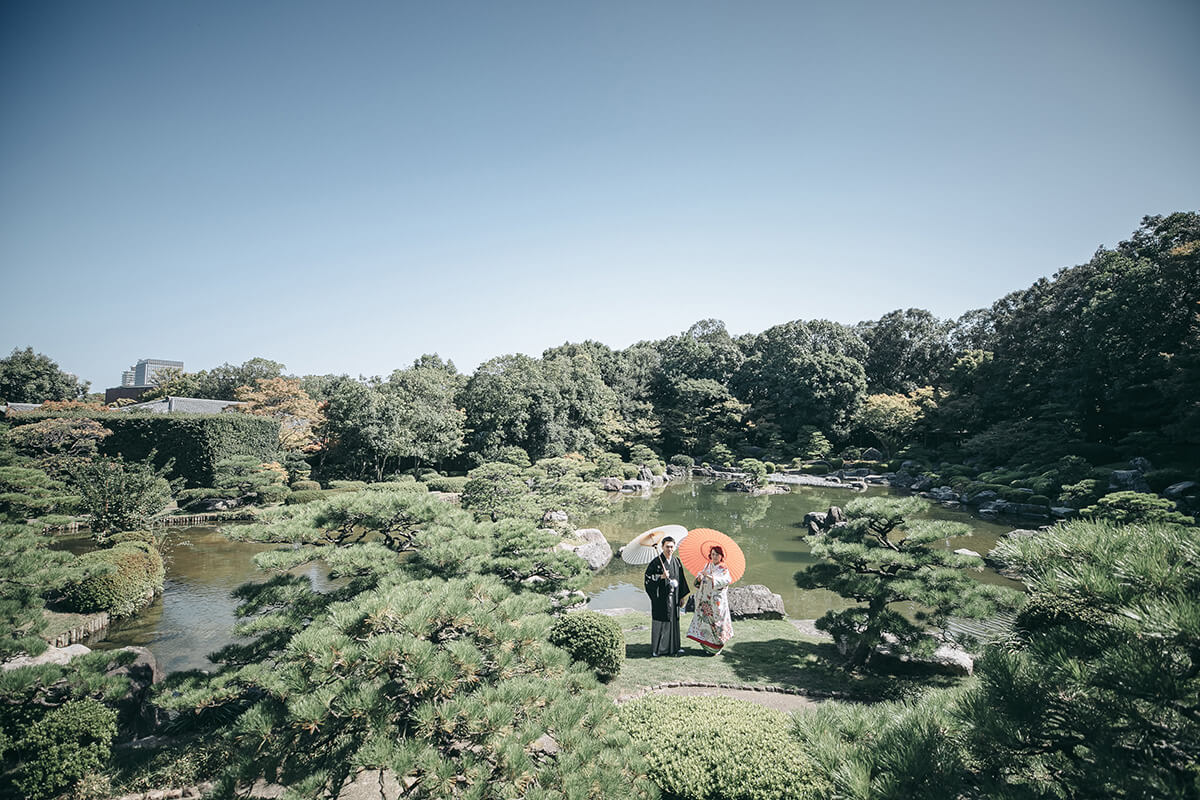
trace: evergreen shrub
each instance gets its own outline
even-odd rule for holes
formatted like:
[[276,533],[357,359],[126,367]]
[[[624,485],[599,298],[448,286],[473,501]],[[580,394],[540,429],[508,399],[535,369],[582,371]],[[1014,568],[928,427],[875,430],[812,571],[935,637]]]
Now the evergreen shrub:
[[113,617],[128,616],[149,603],[155,593],[161,593],[165,577],[165,571],[162,557],[154,546],[143,541],[125,541],[107,549],[90,552],[79,556],[81,566],[99,567],[100,571],[80,581],[68,585],[64,590],[64,601],[71,610],[80,613],[107,612]]
[[1032,494],[1024,501],[1029,504],[1049,507],[1051,504],[1050,498],[1044,495],[1038,494]]
[[677,454],[671,457],[670,462],[673,465],[689,468],[695,464],[695,460],[692,456],[684,454]]
[[366,491],[396,491],[414,493],[427,493],[428,489],[427,484],[418,482],[411,476],[408,476],[408,481],[401,478],[389,481],[377,482],[364,485]]
[[303,489],[294,491],[283,501],[287,505],[305,504],[319,500],[327,496],[327,492],[319,489]]
[[364,481],[350,480],[333,480],[329,482],[329,488],[344,492],[354,492],[361,491],[367,488],[368,484]]
[[467,476],[454,477],[438,476],[431,476],[425,480],[425,484],[430,491],[453,493],[462,493],[468,480]]
[[807,464],[801,467],[801,471],[805,474],[814,475],[825,475],[829,473],[830,469],[828,465],[823,463],[817,463],[815,464]]
[[550,643],[567,651],[574,660],[582,662],[594,670],[601,679],[609,680],[620,673],[625,654],[625,640],[619,624],[610,617],[590,611],[565,614],[556,620],[549,634]]
[[294,491],[304,491],[319,490],[322,488],[319,482],[311,480],[300,480],[292,483],[290,488]]
[[830,456],[824,459],[834,470],[841,469],[844,467],[845,462],[843,458]]
[[689,697],[654,695],[622,704],[618,713],[622,724],[636,744],[643,749],[649,776],[666,796],[696,800],[798,800],[831,796],[831,789],[790,731],[787,715],[747,702],[724,697]]
[[273,504],[285,502],[291,493],[291,489],[285,485],[279,484],[263,486],[257,493],[259,504]]
[[636,479],[640,473],[640,468],[636,465],[624,463],[621,466],[622,477],[625,479]]
[[16,771],[14,782],[24,797],[34,800],[56,796],[86,775],[99,770],[108,762],[111,752],[111,743],[117,732],[116,712],[93,699],[86,698],[67,703],[52,710],[31,725],[27,734],[17,745],[24,756]]

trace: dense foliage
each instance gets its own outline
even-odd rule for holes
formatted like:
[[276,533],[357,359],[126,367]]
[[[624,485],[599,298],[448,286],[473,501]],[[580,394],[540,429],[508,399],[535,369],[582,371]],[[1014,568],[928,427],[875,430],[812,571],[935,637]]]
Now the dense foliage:
[[689,697],[653,695],[620,706],[620,723],[645,750],[650,776],[666,796],[702,800],[797,800],[829,797],[829,786],[814,767],[811,758],[790,733],[786,715],[755,704],[724,697]]
[[1031,538],[1006,540],[992,553],[1027,581],[1037,613],[1023,615],[1016,642],[991,648],[980,666],[980,688],[969,696],[964,714],[971,724],[973,750],[987,776],[1010,797],[1200,797],[1200,633],[1200,536],[1195,528],[1156,524],[1117,527],[1111,524],[1075,522]]
[[61,370],[56,362],[44,355],[33,351],[32,346],[24,349],[15,348],[9,356],[0,360],[0,403],[38,403],[55,400],[71,400],[83,397],[87,394],[89,383],[79,382],[75,377]]
[[[213,724],[230,757],[218,781],[217,796],[230,796],[236,787],[261,777],[289,785],[301,797],[332,797],[362,769],[387,770],[412,797],[638,797],[651,791],[638,775],[637,758],[594,678],[546,641],[552,621],[550,594],[570,585],[585,570],[578,558],[549,549],[556,536],[513,521],[477,524],[471,515],[425,495],[419,483],[343,494],[320,502],[282,509],[238,533],[250,539],[291,542],[292,548],[259,555],[259,564],[276,572],[275,578],[241,588],[240,631],[254,640],[225,648],[217,657],[227,665],[217,675],[184,677],[162,702],[195,713],[197,725]],[[306,579],[285,573],[288,568],[321,558],[342,581],[326,595],[314,592]]]
[[97,457],[75,462],[70,467],[69,476],[70,484],[78,491],[80,507],[89,514],[89,523],[93,537],[98,543],[105,543],[113,533],[147,527],[155,516],[164,510],[172,499],[171,484],[162,476],[170,467],[170,462],[161,469],[154,468],[149,462],[127,461],[120,458]]
[[549,634],[549,642],[567,651],[574,660],[585,664],[596,672],[601,679],[610,679],[619,674],[625,658],[625,639],[619,624],[610,617],[589,611],[562,615],[555,622]]
[[116,712],[92,698],[82,698],[52,709],[29,727],[25,735],[13,745],[15,760],[19,760],[13,782],[27,800],[39,800],[57,795],[84,776],[101,768],[109,759],[111,743],[117,732]]

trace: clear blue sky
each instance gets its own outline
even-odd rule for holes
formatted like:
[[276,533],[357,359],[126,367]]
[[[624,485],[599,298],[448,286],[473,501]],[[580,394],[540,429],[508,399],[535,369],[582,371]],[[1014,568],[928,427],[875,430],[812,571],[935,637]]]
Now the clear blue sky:
[[592,338],[618,348],[679,332],[698,319],[720,317],[736,335],[801,317],[852,323],[910,306],[953,318],[1125,239],[1145,214],[1200,209],[1200,2],[1028,2],[516,2],[27,2],[0,5],[0,351],[30,345],[102,389],[140,356],[183,360],[190,371],[262,355],[285,363],[291,373],[383,374],[434,351],[468,371],[490,357]]

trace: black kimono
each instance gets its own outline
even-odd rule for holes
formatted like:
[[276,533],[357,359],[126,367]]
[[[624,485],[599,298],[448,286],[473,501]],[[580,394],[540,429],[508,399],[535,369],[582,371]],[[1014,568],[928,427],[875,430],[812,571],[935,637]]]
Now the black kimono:
[[681,650],[680,624],[679,620],[681,601],[690,591],[688,576],[679,561],[674,556],[667,562],[660,553],[647,567],[644,576],[645,589],[650,599],[652,622],[651,645],[652,655],[673,655]]

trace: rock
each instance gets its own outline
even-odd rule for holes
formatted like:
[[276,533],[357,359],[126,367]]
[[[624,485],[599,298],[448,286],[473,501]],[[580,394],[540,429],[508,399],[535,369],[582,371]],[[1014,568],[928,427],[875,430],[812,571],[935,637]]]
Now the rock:
[[1051,507],[1050,512],[1053,517],[1057,519],[1068,519],[1073,517],[1078,514],[1078,510],[1070,507]]
[[106,672],[107,676],[124,677],[129,681],[129,688],[125,695],[117,702],[118,722],[122,730],[144,735],[155,729],[160,720],[158,712],[151,703],[153,686],[163,678],[163,673],[159,670],[156,659],[152,652],[144,647],[128,646],[112,652],[112,656],[122,652],[131,652],[135,654],[134,660],[128,664],[114,667]]
[[975,557],[978,558],[982,558],[981,554],[973,550],[965,548],[960,548],[953,551],[955,554]]
[[673,464],[669,464],[666,468],[666,474],[672,478],[686,478],[690,472],[690,468]]
[[803,523],[806,528],[809,535],[816,535],[821,533],[826,529],[825,526],[828,514],[824,512],[809,512],[804,516]]
[[569,517],[567,512],[559,510],[546,511],[542,518],[543,523],[564,523],[568,521]]
[[626,492],[634,492],[643,493],[647,492],[651,489],[651,485],[648,481],[634,480],[625,480],[622,484],[621,491]]
[[1149,487],[1142,472],[1138,470],[1116,470],[1110,475],[1109,491],[1131,491],[1149,493]]
[[885,642],[877,646],[871,657],[871,663],[876,664],[883,662],[898,665],[907,665],[938,673],[962,676],[970,676],[973,672],[973,657],[962,649],[950,644],[941,644],[930,657],[922,657],[906,652],[898,652],[894,649],[895,637],[885,634]]
[[623,479],[618,477],[607,477],[602,479],[602,489],[607,492],[618,492],[622,490]]
[[872,447],[864,451],[861,456],[863,460],[875,461],[879,461],[883,459],[883,453],[876,448]]
[[574,553],[585,561],[592,571],[598,571],[608,564],[612,560],[613,551],[602,532],[597,529],[581,529],[574,532],[575,538],[582,540],[583,544],[575,546],[564,543],[558,546],[563,550]]
[[912,483],[909,488],[915,492],[921,492],[928,491],[933,488],[933,480],[928,476],[922,476]]
[[830,506],[827,512],[826,524],[830,527],[846,523],[847,519],[842,509],[836,506]]
[[984,490],[970,496],[966,500],[967,503],[973,505],[983,505],[994,501],[998,498],[998,494],[992,490]]
[[653,475],[651,479],[651,484],[652,488],[659,488],[664,486],[670,481],[667,475]]
[[731,617],[735,619],[752,618],[775,619],[782,619],[786,614],[781,596],[770,591],[768,587],[761,585],[748,585],[729,589],[728,594]]
[[530,752],[536,756],[539,755],[553,757],[559,753],[560,747],[552,736],[546,733],[530,744]]
[[1143,457],[1136,457],[1129,460],[1129,465],[1132,469],[1144,474],[1153,470],[1151,462],[1147,459]]
[[200,498],[186,505],[185,510],[189,513],[193,514],[232,510],[239,506],[239,500],[230,498]]
[[959,496],[951,487],[942,486],[929,489],[930,498],[938,502],[955,502],[959,500]]
[[647,483],[652,483],[654,476],[652,471],[649,466],[642,465],[639,470],[638,479]]
[[741,481],[732,481],[725,484],[724,489],[726,491],[741,492],[745,492],[747,493],[752,491],[753,487],[750,485]]
[[1198,490],[1200,490],[1200,483],[1193,481],[1184,481],[1170,485],[1164,490],[1163,495],[1167,498],[1178,502],[1190,496],[1196,495]]
[[386,769],[359,770],[352,780],[344,784],[336,800],[398,800],[416,779],[407,778],[403,787],[394,770]]
[[90,653],[91,649],[81,644],[72,644],[64,648],[50,647],[42,653],[35,657],[31,656],[21,656],[3,663],[0,667],[5,671],[30,666],[41,666],[50,664],[65,665],[76,657]]
[[888,476],[888,480],[891,485],[898,488],[909,488],[914,482],[914,477],[908,472],[903,470]]
[[849,470],[845,470],[839,471],[842,473],[842,477],[849,477],[864,478],[872,474],[868,468],[856,468]]
[[1038,535],[1038,531],[1027,529],[1015,529],[1004,535],[1009,538],[1019,539],[1026,538],[1030,538]]

